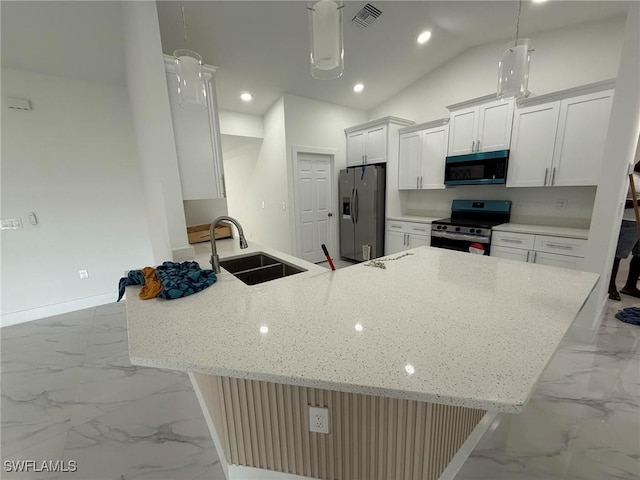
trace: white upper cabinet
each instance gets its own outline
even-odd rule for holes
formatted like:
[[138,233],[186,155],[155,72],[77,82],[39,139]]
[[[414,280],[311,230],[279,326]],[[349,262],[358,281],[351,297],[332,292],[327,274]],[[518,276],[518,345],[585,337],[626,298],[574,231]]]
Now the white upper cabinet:
[[398,189],[419,189],[419,172],[421,162],[423,131],[417,131],[403,134],[400,134],[399,143],[399,161],[398,184]]
[[510,149],[511,129],[513,120],[514,104],[513,100],[502,101],[490,100],[496,97],[494,95],[446,107],[451,111],[450,122],[450,132],[448,148],[448,155],[452,156],[480,152]]
[[556,147],[554,153],[554,166],[557,170],[553,179],[553,186],[590,185],[597,185],[604,155],[604,148],[610,117],[614,90],[608,90],[602,92],[585,95],[561,101],[559,126],[556,138]]
[[507,187],[550,186],[572,186],[597,185],[604,157],[604,147],[610,116],[613,95],[612,82],[600,82],[588,86],[524,100],[516,108],[507,179]]
[[509,187],[520,187],[543,186],[550,181],[549,176],[552,166],[554,149],[560,109],[560,101],[551,103],[516,109],[506,184]]
[[349,166],[358,165],[364,163],[365,147],[365,141],[366,131],[358,131],[347,134],[347,165]]
[[212,74],[214,70],[207,73],[205,82],[209,104],[207,109],[189,108],[184,108],[179,105],[175,67],[172,60],[165,59],[166,76],[171,113],[182,191],[183,200],[213,199],[225,197],[224,181],[217,112],[215,104],[215,91]]
[[398,189],[402,190],[413,189],[433,189],[444,188],[444,171],[449,132],[448,118],[437,121],[405,128],[399,130],[400,136],[398,182]]
[[[393,117],[387,117],[361,125],[352,127],[345,129],[347,140],[347,166],[352,166],[381,163],[386,163],[389,159],[390,154],[397,157],[397,130],[401,127],[414,124],[414,122]],[[396,135],[394,139],[389,136]]]

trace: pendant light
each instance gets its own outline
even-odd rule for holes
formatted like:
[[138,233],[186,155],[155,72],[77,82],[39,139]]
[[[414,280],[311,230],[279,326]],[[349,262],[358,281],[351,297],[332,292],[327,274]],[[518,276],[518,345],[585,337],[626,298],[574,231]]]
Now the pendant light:
[[308,12],[311,43],[310,53],[311,71],[312,76],[317,79],[335,79],[340,77],[344,70],[344,58],[342,24],[342,12],[343,4],[342,0],[320,0],[308,2]]
[[498,66],[498,78],[497,99],[522,98],[529,96],[528,85],[530,58],[531,49],[529,39],[519,39],[519,23],[522,5],[522,0],[519,0],[519,5],[516,26],[516,32],[515,41],[508,44],[504,47]]
[[176,72],[178,84],[178,92],[179,104],[184,108],[207,108],[206,87],[203,79],[202,64],[202,57],[197,53],[189,49],[189,47],[183,1],[181,5],[182,20],[186,49],[177,49],[173,54],[176,67]]

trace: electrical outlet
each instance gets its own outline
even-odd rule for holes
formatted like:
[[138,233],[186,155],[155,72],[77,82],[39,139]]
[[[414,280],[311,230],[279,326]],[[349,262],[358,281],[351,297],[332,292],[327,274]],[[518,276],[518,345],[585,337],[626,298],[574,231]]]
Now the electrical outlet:
[[79,273],[80,279],[85,279],[89,278],[89,275],[87,270],[79,270]]
[[329,409],[324,407],[313,407],[309,406],[309,426],[310,432],[314,432],[328,434],[329,432]]
[[559,210],[563,210],[567,208],[568,202],[568,200],[566,199],[558,199],[556,204],[556,208]]
[[0,227],[2,230],[15,229],[22,229],[22,221],[20,217],[15,217],[11,218],[7,218],[1,219],[1,227]]

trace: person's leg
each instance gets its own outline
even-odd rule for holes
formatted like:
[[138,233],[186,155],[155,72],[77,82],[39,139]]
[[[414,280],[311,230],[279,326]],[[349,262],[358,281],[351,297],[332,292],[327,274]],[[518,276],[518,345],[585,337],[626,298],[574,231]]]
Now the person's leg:
[[[637,250],[638,256],[640,256],[640,247],[637,236],[636,223],[632,221],[622,220],[620,230],[609,286],[609,299],[621,301],[621,299],[616,286],[616,278],[618,271],[620,260],[629,256],[633,248]],[[637,252],[634,250],[634,254]]]
[[615,283],[619,267],[620,262],[621,258],[614,258],[614,260],[610,280],[608,292],[609,294],[609,299],[614,300],[620,301],[621,298],[617,290],[616,283]]
[[621,293],[640,298],[640,291],[637,287],[637,283],[640,276],[640,242],[637,242],[633,249],[633,255],[630,264],[629,271],[625,285],[620,291]]

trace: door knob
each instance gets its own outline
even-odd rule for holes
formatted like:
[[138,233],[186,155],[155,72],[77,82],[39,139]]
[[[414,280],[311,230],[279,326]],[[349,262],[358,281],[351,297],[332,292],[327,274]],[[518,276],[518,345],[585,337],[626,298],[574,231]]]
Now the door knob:
[[330,211],[328,214],[328,217],[332,217],[333,215]]

